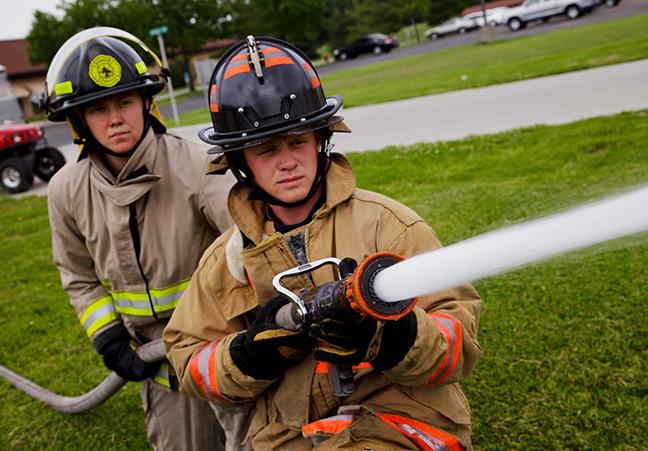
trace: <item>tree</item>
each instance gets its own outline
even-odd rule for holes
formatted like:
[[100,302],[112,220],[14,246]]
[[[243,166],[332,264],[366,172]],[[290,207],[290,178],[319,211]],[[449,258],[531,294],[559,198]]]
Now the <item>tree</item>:
[[190,89],[194,88],[189,65],[191,53],[201,47],[207,40],[223,36],[222,9],[218,6],[221,2],[210,0],[77,0],[61,2],[59,6],[64,12],[61,20],[50,14],[37,11],[28,39],[29,44],[29,58],[32,63],[49,63],[60,46],[72,35],[82,30],[96,26],[112,26],[130,32],[144,41],[157,53],[157,41],[149,35],[149,30],[155,26],[166,25],[169,31],[164,40],[170,55],[176,54],[180,55],[183,71],[190,73]]

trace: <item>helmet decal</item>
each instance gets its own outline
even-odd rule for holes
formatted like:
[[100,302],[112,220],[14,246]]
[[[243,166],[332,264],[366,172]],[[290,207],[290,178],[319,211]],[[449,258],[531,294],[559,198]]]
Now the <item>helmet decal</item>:
[[121,66],[115,58],[109,55],[102,55],[97,56],[90,62],[88,70],[91,80],[100,87],[112,87],[118,83],[121,79]]

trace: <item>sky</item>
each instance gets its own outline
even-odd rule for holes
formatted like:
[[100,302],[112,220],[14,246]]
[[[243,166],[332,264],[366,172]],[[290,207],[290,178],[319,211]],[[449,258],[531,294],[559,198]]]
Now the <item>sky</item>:
[[0,10],[3,14],[0,14],[0,40],[17,39],[24,38],[29,34],[34,14],[36,10],[57,14],[56,6],[60,0],[0,0]]

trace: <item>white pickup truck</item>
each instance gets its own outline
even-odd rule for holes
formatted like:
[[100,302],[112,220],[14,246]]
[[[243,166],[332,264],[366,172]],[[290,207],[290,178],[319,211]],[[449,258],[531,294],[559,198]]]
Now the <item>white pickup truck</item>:
[[569,19],[575,19],[585,12],[593,9],[600,4],[600,0],[525,0],[522,4],[516,7],[508,8],[502,21],[507,24],[508,28],[512,31],[517,31],[526,27],[527,23],[537,20],[547,20],[553,16],[564,15]]

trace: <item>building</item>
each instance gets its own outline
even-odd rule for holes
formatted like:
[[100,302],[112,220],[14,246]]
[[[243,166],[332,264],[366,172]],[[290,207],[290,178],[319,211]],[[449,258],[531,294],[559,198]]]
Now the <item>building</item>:
[[40,95],[44,90],[44,84],[47,71],[47,67],[43,64],[34,65],[29,63],[27,55],[28,43],[25,39],[8,40],[0,41],[0,65],[5,66],[9,83],[14,94],[18,99],[25,118],[33,117],[35,113],[31,103],[31,99],[32,95]]

